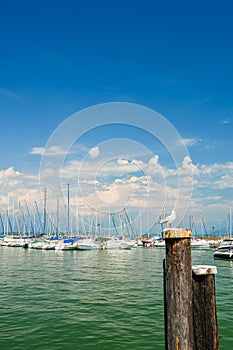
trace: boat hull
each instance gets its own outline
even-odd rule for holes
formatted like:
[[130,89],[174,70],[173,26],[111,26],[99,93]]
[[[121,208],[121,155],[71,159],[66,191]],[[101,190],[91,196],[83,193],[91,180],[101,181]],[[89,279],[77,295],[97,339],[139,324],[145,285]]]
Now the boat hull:
[[214,258],[216,259],[220,259],[233,260],[233,253],[223,253],[218,252],[214,253]]

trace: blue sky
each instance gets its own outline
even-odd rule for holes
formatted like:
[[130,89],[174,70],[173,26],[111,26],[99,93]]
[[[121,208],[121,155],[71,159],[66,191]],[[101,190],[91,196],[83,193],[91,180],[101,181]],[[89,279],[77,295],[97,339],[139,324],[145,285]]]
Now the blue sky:
[[[36,187],[41,154],[51,134],[66,118],[83,109],[97,104],[113,102],[126,102],[142,105],[160,113],[174,126],[185,141],[193,164],[194,178],[193,205],[191,212],[196,216],[205,215],[210,221],[219,220],[224,221],[233,203],[232,199],[233,175],[232,165],[233,79],[233,30],[232,15],[233,5],[231,1],[136,1],[42,1],[38,2],[26,1],[9,1],[1,5],[0,18],[1,41],[0,70],[1,159],[0,163],[1,195],[0,205],[3,209],[9,193],[16,192],[19,198],[26,197],[29,189],[31,199]],[[159,162],[165,172],[172,168],[170,158],[158,142],[144,132],[139,133],[136,129],[109,126],[85,134],[76,146],[77,153],[69,156],[80,160],[92,148],[101,149],[99,143],[117,137],[133,139],[148,148],[153,153],[143,158],[139,151],[131,158],[146,163],[155,155],[159,155]],[[113,178],[109,175],[108,182],[109,186],[113,184]],[[172,202],[167,202],[168,211],[173,208]],[[129,168],[126,176],[134,176]],[[87,167],[91,168],[92,164],[88,162]],[[20,182],[15,181],[20,175]]]

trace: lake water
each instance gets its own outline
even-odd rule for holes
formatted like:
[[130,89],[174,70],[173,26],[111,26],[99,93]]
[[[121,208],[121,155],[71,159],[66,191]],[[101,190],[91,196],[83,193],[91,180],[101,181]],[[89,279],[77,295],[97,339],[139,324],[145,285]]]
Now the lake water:
[[[25,250],[21,248],[0,247],[1,288],[0,293],[1,306],[0,319],[0,350],[27,350],[31,349],[50,350],[87,350],[91,349],[110,350],[141,350],[164,349],[163,291],[162,262],[164,255],[164,248],[139,248],[130,250],[72,251],[53,251]],[[203,264],[216,265],[218,270],[216,277],[216,287],[219,334],[222,336],[220,344],[222,350],[231,350],[233,346],[233,301],[232,294],[233,262],[213,260],[213,250],[192,250],[192,264]]]

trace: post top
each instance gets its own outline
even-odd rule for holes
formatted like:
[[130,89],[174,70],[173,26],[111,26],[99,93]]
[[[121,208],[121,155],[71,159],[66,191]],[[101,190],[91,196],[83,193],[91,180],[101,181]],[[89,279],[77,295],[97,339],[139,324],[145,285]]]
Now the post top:
[[192,271],[197,275],[204,275],[217,274],[217,268],[216,266],[204,265],[195,265],[193,266],[192,267]]
[[162,231],[163,232],[163,236],[165,239],[176,238],[191,238],[191,232],[193,232],[189,229],[179,228],[167,228]]

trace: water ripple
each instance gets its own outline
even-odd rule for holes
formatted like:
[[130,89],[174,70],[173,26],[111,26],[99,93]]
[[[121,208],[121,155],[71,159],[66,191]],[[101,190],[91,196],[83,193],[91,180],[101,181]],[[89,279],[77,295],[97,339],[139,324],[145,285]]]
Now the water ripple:
[[[164,349],[163,310],[162,262],[164,255],[164,249],[138,249],[127,251],[109,251],[65,252],[24,250],[17,248],[0,247],[1,265],[1,282],[0,347],[4,350],[38,349],[43,350],[88,350],[93,348],[104,350],[141,350]],[[221,350],[230,350],[232,343],[232,335],[229,330],[233,326],[231,311],[232,307],[231,284],[233,273],[233,265],[228,262],[217,262],[218,273],[216,277],[216,286],[219,327],[220,333],[223,337],[221,341]],[[193,262],[199,264],[207,263],[215,265],[211,252],[197,252],[193,253]]]

